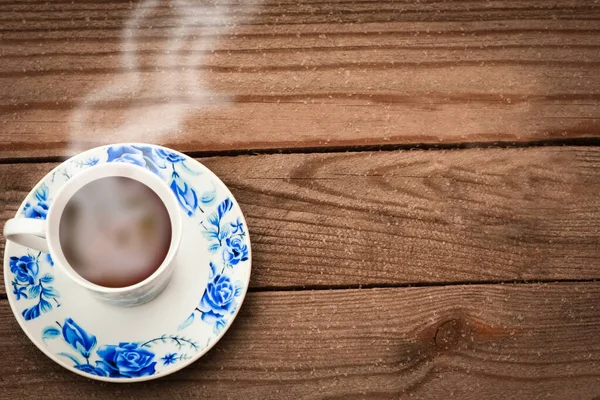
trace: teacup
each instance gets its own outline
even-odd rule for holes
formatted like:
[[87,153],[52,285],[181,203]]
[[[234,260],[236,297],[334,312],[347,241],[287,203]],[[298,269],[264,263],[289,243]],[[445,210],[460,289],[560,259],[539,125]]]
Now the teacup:
[[[177,199],[166,183],[153,173],[137,165],[122,163],[110,163],[92,166],[71,178],[57,193],[48,211],[46,219],[22,218],[14,218],[7,221],[4,227],[4,235],[6,239],[27,247],[50,254],[55,264],[76,284],[86,289],[98,298],[116,306],[131,306],[143,304],[155,298],[167,285],[173,272],[175,256],[179,248],[182,234],[182,217]],[[168,212],[171,230],[170,244],[164,260],[152,274],[141,281],[127,287],[106,287],[91,282],[83,278],[67,260],[59,239],[60,222],[69,200],[86,185],[99,179],[111,177],[119,177],[132,179],[148,187],[159,197]]]

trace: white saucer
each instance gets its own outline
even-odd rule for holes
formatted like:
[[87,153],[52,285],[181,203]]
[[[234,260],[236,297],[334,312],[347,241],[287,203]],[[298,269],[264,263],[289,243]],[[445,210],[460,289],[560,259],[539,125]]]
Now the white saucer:
[[89,378],[114,382],[130,382],[150,380],[172,373],[192,363],[208,351],[223,335],[235,318],[247,291],[251,268],[251,249],[247,226],[239,206],[228,189],[211,171],[195,160],[175,151],[160,146],[141,144],[123,144],[99,147],[80,154],[62,163],[42,179],[22,203],[17,213],[18,217],[45,218],[55,193],[69,179],[89,166],[109,162],[126,162],[143,166],[165,179],[178,199],[184,216],[184,228],[181,246],[176,258],[176,268],[169,286],[154,300],[141,306],[127,308],[111,306],[100,301],[68,279],[46,254],[7,241],[5,249],[4,274],[9,302],[18,322],[31,341],[50,358],[67,369]]

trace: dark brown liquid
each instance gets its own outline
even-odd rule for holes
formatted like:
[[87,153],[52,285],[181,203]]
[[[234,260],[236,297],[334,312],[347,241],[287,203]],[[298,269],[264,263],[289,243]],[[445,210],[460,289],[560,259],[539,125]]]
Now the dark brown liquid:
[[59,232],[59,240],[66,259],[73,269],[82,277],[92,283],[107,287],[126,287],[142,281],[154,273],[164,261],[170,246],[172,232],[169,214],[162,200],[152,189],[133,179],[121,177],[107,177],[85,184],[67,203],[60,221]]

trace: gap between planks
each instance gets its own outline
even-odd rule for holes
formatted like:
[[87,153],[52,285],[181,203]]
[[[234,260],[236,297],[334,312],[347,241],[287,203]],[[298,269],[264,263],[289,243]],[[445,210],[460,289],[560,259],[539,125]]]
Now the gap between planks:
[[[452,150],[506,148],[553,147],[563,147],[567,146],[590,147],[600,146],[600,131],[599,136],[591,138],[574,138],[539,140],[523,142],[507,141],[450,143],[424,143],[390,144],[386,145],[378,144],[370,145],[338,146],[301,147],[279,148],[264,148],[229,150],[203,151],[195,151],[181,152],[192,158],[227,157],[280,154],[340,153],[351,152],[396,151],[419,150]],[[0,157],[0,164],[50,163],[65,161],[73,156],[54,156],[25,158],[13,157],[4,158]]]
[[[598,279],[550,279],[546,280],[507,280],[489,281],[491,280],[471,281],[441,282],[427,282],[398,284],[394,283],[387,284],[383,283],[359,285],[333,285],[329,286],[321,285],[289,286],[269,287],[254,286],[248,288],[248,293],[279,292],[313,291],[313,292],[324,291],[348,291],[378,289],[398,289],[428,287],[442,287],[479,286],[508,285],[530,285],[555,284],[582,283],[597,283]],[[7,293],[0,293],[0,300],[7,300]]]

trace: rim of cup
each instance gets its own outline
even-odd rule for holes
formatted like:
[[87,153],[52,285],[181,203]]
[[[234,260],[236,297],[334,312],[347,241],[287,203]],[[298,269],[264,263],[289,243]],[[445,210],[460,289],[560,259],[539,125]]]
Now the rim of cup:
[[[59,189],[49,209],[47,219],[47,231],[46,236],[50,253],[54,261],[73,281],[86,288],[95,292],[110,294],[126,293],[145,286],[154,281],[167,270],[173,260],[180,244],[182,233],[182,218],[180,209],[176,198],[169,187],[160,177],[138,165],[123,163],[108,163],[91,167],[75,175]],[[74,194],[86,185],[99,179],[109,177],[123,177],[135,180],[145,185],[157,194],[167,209],[171,225],[171,240],[168,252],[158,268],[148,277],[143,280],[132,285],[121,287],[108,287],[96,284],[87,280],[77,273],[66,259],[60,245],[59,234],[60,220],[65,207]]]

